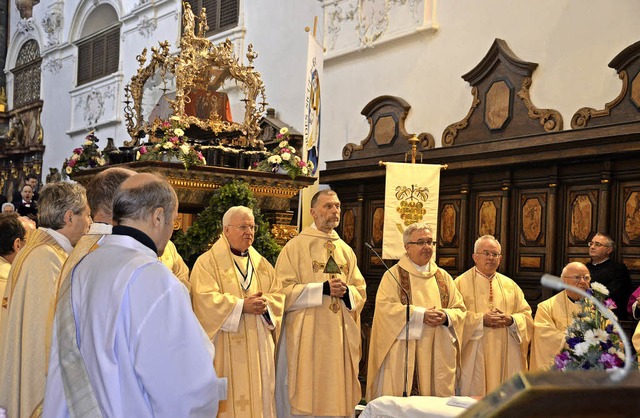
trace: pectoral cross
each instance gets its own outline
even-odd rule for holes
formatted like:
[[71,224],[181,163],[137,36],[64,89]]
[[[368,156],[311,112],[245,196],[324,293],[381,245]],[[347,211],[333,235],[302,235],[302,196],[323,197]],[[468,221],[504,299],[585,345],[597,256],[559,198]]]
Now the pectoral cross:
[[[327,248],[328,258],[323,273],[330,275],[330,279],[335,279],[337,275],[342,273],[339,266],[336,262],[333,257],[333,250],[335,249],[335,245],[329,240],[325,245],[326,250]],[[340,309],[338,298],[332,296],[331,299],[330,309],[336,314]]]

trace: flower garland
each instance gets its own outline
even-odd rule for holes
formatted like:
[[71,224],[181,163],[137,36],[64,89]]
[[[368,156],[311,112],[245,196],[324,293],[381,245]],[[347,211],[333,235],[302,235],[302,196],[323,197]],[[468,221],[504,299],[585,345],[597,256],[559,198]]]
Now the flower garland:
[[[185,136],[184,127],[180,123],[180,119],[175,116],[171,116],[169,120],[159,120],[154,123],[162,133],[162,139],[152,138],[151,145],[142,145],[136,153],[136,160],[143,160],[170,161],[174,160],[182,162],[186,170],[193,165],[205,165],[206,161],[200,149],[193,146],[187,142],[188,138]],[[151,131],[156,133],[156,128]]]
[[307,162],[303,161],[296,153],[295,148],[289,145],[290,134],[288,128],[283,127],[275,137],[281,141],[273,151],[266,153],[267,158],[256,165],[256,169],[260,171],[276,173],[281,170],[285,171],[292,179],[300,175],[307,175],[312,172],[314,167],[311,161]]
[[101,152],[96,144],[99,140],[93,133],[89,133],[85,138],[85,141],[82,146],[74,149],[71,156],[63,161],[62,174],[66,179],[66,177],[79,172],[80,170],[93,168],[103,166],[107,163]]
[[[581,309],[575,316],[574,320],[567,328],[565,336],[566,346],[555,358],[553,369],[562,371],[579,370],[601,370],[619,368],[624,367],[625,355],[620,337],[613,327],[597,309],[592,302],[585,298],[577,302]],[[593,282],[587,292],[591,294],[609,309],[616,308],[615,302],[609,298],[609,291],[605,286],[597,282]]]

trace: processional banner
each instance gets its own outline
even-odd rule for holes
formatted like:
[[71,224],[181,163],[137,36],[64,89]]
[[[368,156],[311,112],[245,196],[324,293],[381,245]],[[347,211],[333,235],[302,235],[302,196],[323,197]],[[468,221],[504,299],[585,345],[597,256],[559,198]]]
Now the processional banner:
[[323,68],[323,48],[312,34],[309,32],[307,66],[305,96],[305,105],[303,130],[304,140],[304,158],[305,162],[313,162],[313,168],[308,175],[316,175],[318,169],[319,155],[320,124],[321,110],[321,83]]
[[437,226],[439,191],[441,165],[398,163],[386,163],[386,176],[383,237],[382,258],[390,260],[398,260],[405,252],[403,241],[403,233],[408,226],[414,223],[427,223],[433,230],[433,240],[437,240]]

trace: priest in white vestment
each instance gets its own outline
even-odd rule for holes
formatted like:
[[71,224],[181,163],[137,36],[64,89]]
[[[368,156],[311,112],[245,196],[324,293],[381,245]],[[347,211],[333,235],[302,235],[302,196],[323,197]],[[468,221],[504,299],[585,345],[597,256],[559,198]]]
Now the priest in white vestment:
[[[547,371],[554,365],[555,357],[566,346],[565,333],[566,329],[573,321],[576,314],[580,311],[580,306],[576,303],[583,297],[570,290],[565,290],[538,304],[534,322],[534,328],[530,353],[530,371]],[[585,290],[589,289],[591,280],[589,271],[585,265],[579,262],[573,262],[566,265],[562,271],[561,278],[565,283]]]
[[205,331],[214,344],[216,351],[214,364],[217,374],[228,379],[228,398],[220,403],[218,417],[276,418],[275,405],[275,350],[281,326],[284,303],[284,296],[272,265],[252,247],[256,226],[253,213],[248,207],[236,206],[227,210],[223,218],[223,233],[210,250],[200,256],[194,265],[191,275],[193,309]]
[[[367,379],[367,401],[384,395],[401,396],[407,386],[407,395],[434,396],[455,396],[457,371],[459,366],[460,342],[464,325],[465,309],[462,298],[449,274],[437,266],[432,259],[435,243],[432,230],[425,224],[412,224],[404,231],[403,240],[406,252],[395,266],[385,273],[378,288],[370,343]],[[409,324],[405,323],[407,303],[410,307]],[[404,359],[407,344],[406,327],[408,325],[408,358]],[[407,380],[405,383],[405,362],[408,362]]]
[[278,350],[276,396],[278,418],[324,416],[351,416],[362,395],[358,376],[361,351],[360,316],[366,298],[365,281],[358,268],[354,252],[334,231],[340,220],[340,202],[334,190],[320,190],[312,199],[310,212],[314,220],[314,225],[303,229],[301,233],[286,244],[279,256],[276,265],[276,276],[282,283],[286,299],[283,331]]
[[462,346],[460,389],[459,394],[465,396],[483,396],[493,391],[519,371],[526,371],[528,350],[533,326],[532,311],[519,286],[511,279],[497,272],[501,259],[501,245],[492,235],[481,236],[475,243],[473,258],[475,266],[458,277],[455,282],[463,298],[467,311]]

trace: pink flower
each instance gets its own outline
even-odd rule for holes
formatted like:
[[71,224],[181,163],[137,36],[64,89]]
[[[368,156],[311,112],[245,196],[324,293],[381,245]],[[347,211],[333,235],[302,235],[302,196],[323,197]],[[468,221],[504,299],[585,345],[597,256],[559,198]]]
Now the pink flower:
[[281,148],[280,153],[290,153],[290,150],[287,148]]
[[139,150],[140,154],[146,154],[148,151],[145,145],[142,145],[140,149]]
[[200,160],[203,160],[204,158],[201,152],[199,151],[197,151],[197,155]]
[[616,302],[609,298],[604,301],[605,308],[606,307],[609,309],[613,309],[617,308]]
[[178,138],[174,136],[175,137],[172,137],[168,140],[173,143],[174,143],[174,144],[178,142]]
[[74,153],[79,155],[83,153],[83,149],[81,148],[76,148],[73,150],[73,154]]
[[76,160],[70,160],[67,165],[70,167],[74,167],[76,164]]
[[162,127],[164,128],[168,128],[171,127],[171,123],[167,121],[163,121],[162,123]]
[[279,133],[277,133],[276,136],[277,139],[279,139],[283,138],[283,135]]
[[306,163],[302,160],[301,159],[298,163],[299,167],[305,167],[306,165]]

